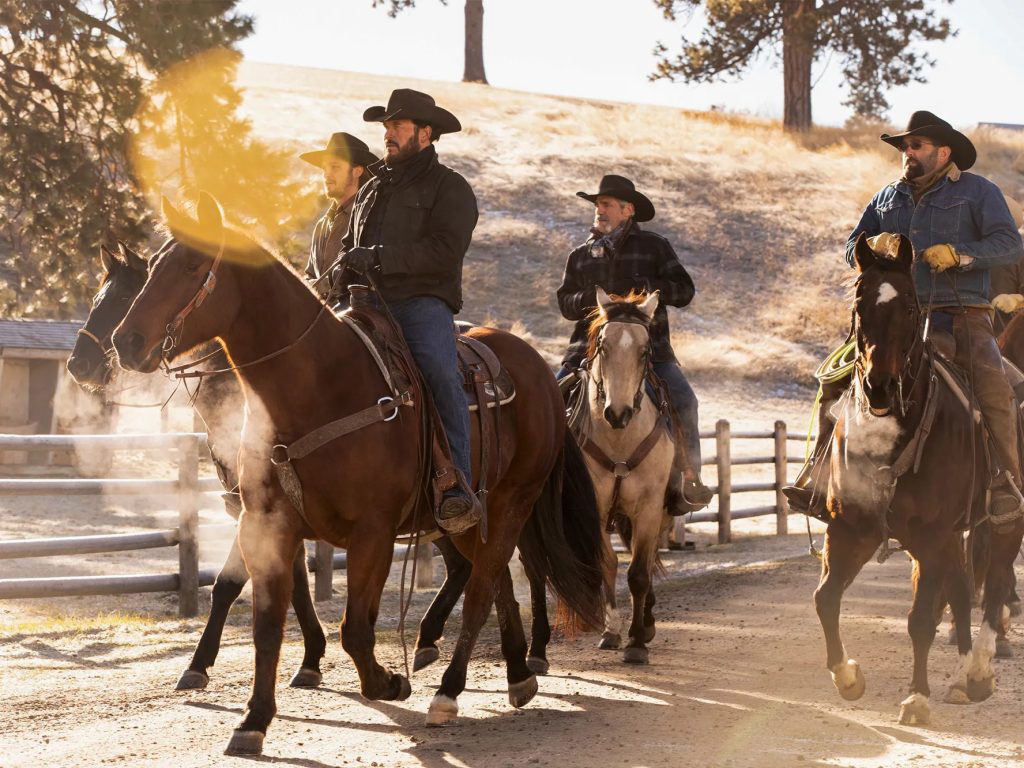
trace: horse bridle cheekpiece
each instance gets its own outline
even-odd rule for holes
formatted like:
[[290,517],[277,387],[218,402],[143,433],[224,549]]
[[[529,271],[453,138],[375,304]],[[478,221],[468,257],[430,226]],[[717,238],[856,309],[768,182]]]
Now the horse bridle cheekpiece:
[[596,396],[600,405],[604,405],[606,398],[603,377],[599,378],[593,375],[593,364],[602,354],[604,350],[604,337],[605,331],[611,324],[623,324],[642,325],[648,332],[648,341],[642,353],[643,358],[641,365],[644,372],[633,400],[633,410],[638,413],[641,409],[644,396],[648,370],[651,366],[651,347],[649,333],[649,323],[638,319],[617,319],[606,322],[601,328],[593,355],[588,361],[587,366],[591,371],[591,375],[596,387]]
[[192,312],[202,305],[206,298],[214,292],[217,284],[217,270],[223,258],[225,247],[225,235],[222,231],[217,253],[203,283],[188,303],[178,312],[174,318],[166,327],[166,334],[162,346],[162,353],[165,359],[173,352],[179,343],[184,321]]

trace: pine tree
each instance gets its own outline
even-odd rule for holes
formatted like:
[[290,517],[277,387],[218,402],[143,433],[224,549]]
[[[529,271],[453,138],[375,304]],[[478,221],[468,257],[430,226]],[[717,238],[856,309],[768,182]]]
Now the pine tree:
[[681,52],[671,57],[667,47],[659,42],[654,51],[659,60],[652,78],[708,83],[723,77],[737,76],[757,61],[774,56],[781,42],[784,86],[784,125],[788,130],[805,131],[812,125],[811,96],[811,70],[813,62],[824,54],[838,55],[849,94],[845,103],[861,118],[882,118],[890,107],[884,95],[889,88],[924,80],[923,70],[934,63],[930,57],[914,50],[915,42],[944,40],[952,34],[948,19],[937,17],[929,5],[948,2],[952,0],[886,0],[653,0],[668,20],[689,19],[701,6],[707,23],[698,40],[682,38]]

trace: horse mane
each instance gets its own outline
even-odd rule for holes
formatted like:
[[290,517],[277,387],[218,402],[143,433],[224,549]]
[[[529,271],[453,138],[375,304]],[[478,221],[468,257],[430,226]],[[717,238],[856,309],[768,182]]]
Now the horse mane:
[[620,321],[637,322],[642,324],[646,327],[650,325],[650,319],[638,306],[649,298],[649,294],[632,290],[624,296],[609,294],[614,303],[605,309],[600,306],[595,307],[589,314],[587,318],[589,322],[588,333],[587,353],[588,357],[593,357],[596,352],[597,342],[602,328],[609,322]]

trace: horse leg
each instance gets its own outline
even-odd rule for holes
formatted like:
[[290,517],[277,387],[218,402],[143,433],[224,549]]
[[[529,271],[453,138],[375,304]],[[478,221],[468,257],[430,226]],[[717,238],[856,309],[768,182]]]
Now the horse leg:
[[219,650],[222,634],[230,608],[238,597],[249,578],[240,550],[237,533],[228,556],[216,578],[212,592],[211,611],[188,668],[181,676],[176,686],[176,690],[193,690],[205,688],[209,681],[208,669],[214,665]]
[[[471,571],[471,564],[456,548],[448,536],[438,539],[435,543],[441,553],[446,569],[446,575],[444,581],[420,623],[413,668],[414,672],[421,670],[436,661],[439,657],[437,642],[442,635],[445,624],[458,600],[462,594]],[[425,544],[420,541],[420,546],[430,546],[429,542]]]
[[[454,648],[452,658],[442,678],[441,684],[429,706],[426,718],[427,726],[440,726],[455,723],[458,711],[457,697],[465,688],[468,664],[480,630],[488,617],[496,594],[496,586],[502,573],[506,570],[516,543],[518,531],[509,530],[513,522],[522,522],[530,513],[530,509],[518,509],[510,505],[499,511],[499,500],[491,498],[491,527],[487,546],[476,544],[474,552],[472,571],[466,587],[463,605],[463,619],[459,637]],[[472,530],[461,539],[466,542],[476,535]]]
[[880,537],[874,534],[867,537],[860,537],[842,521],[832,521],[826,531],[822,564],[822,575],[814,596],[815,607],[825,636],[827,657],[826,664],[831,673],[833,681],[841,696],[847,700],[857,700],[864,694],[865,681],[858,662],[849,658],[839,633],[839,619],[842,595],[880,543]]
[[967,691],[971,701],[981,701],[991,696],[995,688],[995,676],[991,661],[996,651],[996,643],[1004,616],[1008,611],[1005,605],[1010,588],[1011,570],[1021,543],[1024,522],[1017,521],[1001,530],[993,529],[991,533],[990,561],[986,575],[982,621],[972,650],[973,655],[967,677]]
[[946,569],[950,567],[947,561],[950,557],[956,558],[954,546],[947,546],[937,557],[930,553],[928,559],[922,558],[914,561],[913,574],[914,598],[908,617],[908,631],[912,640],[914,660],[910,694],[901,704],[899,722],[904,725],[926,725],[930,719],[930,690],[927,674],[928,659],[936,629],[935,615],[937,602],[940,597],[940,591],[946,576]]
[[648,590],[644,608],[644,639],[647,644],[655,638],[656,634],[655,620],[653,613],[653,608],[656,602],[655,596],[653,588]]
[[326,652],[326,638],[310,595],[305,545],[301,545],[298,549],[293,564],[293,589],[291,602],[303,635],[304,645],[304,656],[300,667],[289,683],[290,687],[311,688],[319,686],[322,680],[322,673],[320,669],[320,662]]
[[616,601],[616,583],[618,567],[618,559],[612,547],[610,533],[604,533],[605,545],[603,568],[604,583],[603,590],[605,602],[605,625],[598,648],[604,650],[611,650],[618,649],[622,642],[619,630],[620,624]]
[[944,699],[946,703],[965,704],[970,701],[967,691],[967,673],[971,659],[971,596],[967,572],[963,559],[963,550],[956,541],[947,551],[948,561],[952,565],[947,568],[945,592],[952,614],[952,623],[950,631],[958,647],[959,662],[951,684]]
[[549,663],[546,657],[546,649],[551,637],[551,630],[547,610],[546,579],[533,571],[524,561],[523,566],[530,585],[532,618],[531,627],[531,640],[526,664],[535,674],[546,675],[549,669]]
[[499,575],[495,598],[495,605],[498,617],[501,639],[502,654],[506,662],[509,702],[513,707],[520,708],[524,706],[536,695],[538,688],[536,675],[526,661],[527,645],[518,603],[515,597],[511,573],[507,565]]
[[411,688],[406,676],[388,671],[378,663],[374,655],[375,635],[374,628],[384,587],[391,567],[393,548],[392,534],[388,531],[356,530],[350,539],[358,544],[348,550],[348,595],[346,608],[341,627],[341,639],[343,647],[355,663],[359,676],[362,696],[370,700],[405,700],[411,693]]
[[649,651],[646,646],[648,630],[653,636],[653,621],[649,631],[646,619],[648,596],[651,592],[651,576],[656,556],[660,529],[661,510],[649,507],[645,508],[641,507],[641,511],[634,520],[633,531],[631,561],[627,572],[627,580],[631,595],[632,617],[628,632],[629,642],[623,653],[623,662],[635,664],[649,664]]
[[294,554],[303,541],[286,521],[284,513],[246,513],[240,519],[239,540],[253,583],[253,637],[255,649],[255,667],[252,693],[242,720],[235,730],[225,750],[228,755],[257,755],[261,753],[267,729],[276,712],[275,685],[285,620],[292,588]]

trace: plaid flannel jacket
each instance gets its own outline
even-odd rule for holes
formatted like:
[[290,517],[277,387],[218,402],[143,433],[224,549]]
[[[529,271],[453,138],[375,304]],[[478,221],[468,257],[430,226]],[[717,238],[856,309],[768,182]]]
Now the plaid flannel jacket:
[[635,222],[613,254],[607,251],[598,257],[591,251],[592,239],[574,249],[568,258],[562,283],[557,292],[560,310],[565,319],[577,321],[562,363],[578,367],[586,355],[589,315],[596,306],[596,286],[600,285],[607,292],[623,295],[631,291],[660,291],[660,301],[650,327],[653,362],[676,361],[671,344],[666,305],[682,307],[690,303],[695,293],[694,284],[668,241],[660,235],[642,230]]

